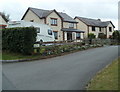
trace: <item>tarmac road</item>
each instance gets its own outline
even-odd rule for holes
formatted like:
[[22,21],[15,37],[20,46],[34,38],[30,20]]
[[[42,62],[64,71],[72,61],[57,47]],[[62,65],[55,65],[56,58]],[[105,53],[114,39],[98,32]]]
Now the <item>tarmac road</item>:
[[61,56],[53,58],[41,60],[29,62],[11,63],[2,64],[4,65],[2,66],[3,72],[3,89],[6,90],[49,90],[84,90],[86,85],[95,74],[107,65],[111,63],[114,59],[118,57],[118,47],[116,46],[105,46],[107,47],[96,48],[78,52],[63,56]]

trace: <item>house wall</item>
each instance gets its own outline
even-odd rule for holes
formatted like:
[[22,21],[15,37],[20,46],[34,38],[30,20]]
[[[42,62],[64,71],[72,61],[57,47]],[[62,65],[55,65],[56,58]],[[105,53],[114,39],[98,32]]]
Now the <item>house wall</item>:
[[[58,31],[58,41],[62,41],[63,39],[63,32],[61,30],[62,25],[62,21],[60,17],[54,12],[51,13],[51,14],[46,17],[46,24],[48,24],[53,30],[54,31]],[[57,26],[55,26],[51,25],[51,18],[56,18],[57,20]]]
[[[63,28],[69,28],[70,23],[68,22],[63,22]],[[77,29],[77,26],[76,25],[78,24],[74,23],[74,29]]]
[[45,23],[44,19],[40,19],[36,14],[34,14],[30,9],[25,16],[23,20],[31,22],[30,21],[30,20],[34,20],[35,23],[39,23],[44,24]]
[[77,29],[82,30],[80,31],[85,31],[84,36],[86,39],[88,36],[88,26],[77,18],[75,19],[78,23],[77,24]]
[[3,19],[1,15],[0,16],[0,26],[2,24],[3,25],[7,25],[7,22]]
[[98,38],[98,34],[102,32],[99,31],[99,27],[95,27],[95,31],[92,31],[92,26],[89,26],[89,33],[92,33],[97,36],[95,37]]
[[[113,34],[114,30],[114,28],[112,24],[110,23],[107,27],[107,37],[108,39],[110,35],[111,36]],[[109,27],[112,27],[112,32],[109,31]]]

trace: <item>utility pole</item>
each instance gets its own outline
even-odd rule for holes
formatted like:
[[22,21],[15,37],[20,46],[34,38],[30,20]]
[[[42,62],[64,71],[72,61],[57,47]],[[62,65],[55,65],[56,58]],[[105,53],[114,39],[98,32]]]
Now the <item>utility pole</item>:
[[118,3],[118,30],[120,30],[120,0]]

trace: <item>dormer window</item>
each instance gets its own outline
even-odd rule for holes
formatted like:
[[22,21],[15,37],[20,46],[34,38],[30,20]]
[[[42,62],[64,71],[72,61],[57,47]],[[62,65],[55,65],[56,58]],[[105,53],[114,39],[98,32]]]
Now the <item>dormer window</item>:
[[74,28],[74,23],[69,23],[69,28]]

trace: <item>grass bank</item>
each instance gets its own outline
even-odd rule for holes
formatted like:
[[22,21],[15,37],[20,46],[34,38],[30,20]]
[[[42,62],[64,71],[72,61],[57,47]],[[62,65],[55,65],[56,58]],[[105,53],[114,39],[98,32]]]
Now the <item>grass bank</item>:
[[118,64],[120,64],[120,56],[119,58],[112,62],[112,64],[111,64],[100,72],[92,79],[88,85],[87,90],[118,90],[118,75],[120,72],[119,70],[118,72]]

